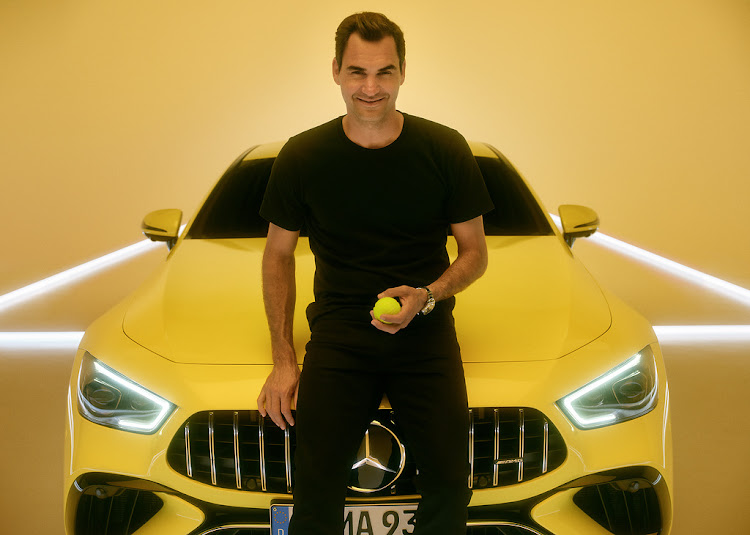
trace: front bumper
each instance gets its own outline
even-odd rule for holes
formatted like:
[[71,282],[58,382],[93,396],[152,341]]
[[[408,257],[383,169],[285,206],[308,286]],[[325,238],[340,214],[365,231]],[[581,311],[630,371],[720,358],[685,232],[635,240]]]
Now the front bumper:
[[[669,533],[663,513],[670,508],[668,489],[660,473],[643,467],[611,471],[585,477],[528,500],[484,506],[469,506],[468,535],[479,534],[515,535],[528,534],[545,535],[582,534],[642,534]],[[102,473],[90,473],[77,479],[69,494],[66,510],[72,515],[69,533],[84,535],[107,533],[123,534],[204,535],[211,533],[224,533],[236,535],[268,535],[270,531],[269,508],[234,507],[201,501],[150,481]]]
[[[263,365],[211,366],[176,364],[157,357],[122,337],[101,339],[89,338],[86,349],[134,380],[174,402],[179,407],[156,434],[142,435],[96,425],[80,416],[76,406],[75,378],[69,393],[65,453],[64,510],[67,535],[129,534],[191,535],[215,533],[242,535],[269,535],[271,503],[292,501],[286,492],[261,492],[250,489],[224,488],[180,473],[169,462],[169,450],[174,438],[184,432],[184,423],[193,415],[207,411],[249,410],[271,368]],[[583,383],[581,369],[594,378],[613,365],[601,359],[601,348],[580,349],[575,358],[550,361],[464,364],[471,407],[516,407],[522,405],[544,415],[559,432],[566,448],[564,460],[544,474],[520,483],[490,488],[475,487],[469,510],[470,535],[542,535],[669,534],[672,523],[672,475],[669,394],[661,354],[657,354],[660,400],[655,410],[637,419],[604,428],[583,431],[572,426],[554,402]],[[369,502],[403,501],[417,496],[375,496]],[[72,375],[76,376],[83,352],[78,351]],[[107,359],[107,355],[118,355],[117,360]]]
[[[639,419],[599,430],[579,431],[568,424],[563,415],[549,406],[540,407],[560,432],[567,448],[566,457],[557,467],[538,477],[518,484],[482,489],[475,487],[469,510],[470,534],[494,535],[511,534],[572,535],[669,533],[671,524],[671,479],[667,403],[661,403],[656,410]],[[65,485],[65,522],[67,535],[89,535],[106,533],[177,535],[219,533],[250,535],[268,535],[270,531],[270,506],[272,502],[290,502],[292,497],[284,492],[257,492],[219,487],[178,473],[168,460],[169,445],[183,432],[183,420],[194,408],[181,407],[158,433],[149,436],[128,433],[94,424],[79,416],[72,392],[69,398]],[[372,502],[404,501],[405,496],[381,496],[368,500]]]

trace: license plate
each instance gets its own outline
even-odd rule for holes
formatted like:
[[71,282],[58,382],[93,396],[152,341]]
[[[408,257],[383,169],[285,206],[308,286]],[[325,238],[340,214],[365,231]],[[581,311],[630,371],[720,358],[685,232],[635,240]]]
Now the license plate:
[[[344,514],[345,523],[343,535],[409,535],[414,532],[417,504],[387,504],[382,505],[346,506]],[[289,521],[291,517],[293,508],[291,505],[271,505],[271,535],[288,535]]]

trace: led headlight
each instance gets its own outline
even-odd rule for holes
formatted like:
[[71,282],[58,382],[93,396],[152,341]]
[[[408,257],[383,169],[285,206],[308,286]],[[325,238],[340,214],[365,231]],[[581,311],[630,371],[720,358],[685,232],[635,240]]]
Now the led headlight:
[[647,346],[622,364],[558,401],[557,404],[571,421],[580,429],[591,429],[616,424],[642,416],[654,409],[658,402],[657,375],[653,351]]
[[175,409],[173,404],[139,385],[101,362],[86,352],[82,360],[78,383],[78,408],[81,415],[94,423],[130,432],[149,434],[156,432]]

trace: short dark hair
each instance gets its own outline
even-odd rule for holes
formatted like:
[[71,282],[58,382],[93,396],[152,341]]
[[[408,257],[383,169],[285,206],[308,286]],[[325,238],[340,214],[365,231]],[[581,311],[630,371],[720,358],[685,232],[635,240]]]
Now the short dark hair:
[[360,12],[346,17],[337,28],[335,39],[335,56],[337,63],[340,68],[346,46],[351,35],[356,32],[365,41],[376,42],[388,36],[394,37],[397,53],[399,60],[399,67],[402,71],[405,59],[405,41],[403,33],[399,26],[382,14],[373,12]]

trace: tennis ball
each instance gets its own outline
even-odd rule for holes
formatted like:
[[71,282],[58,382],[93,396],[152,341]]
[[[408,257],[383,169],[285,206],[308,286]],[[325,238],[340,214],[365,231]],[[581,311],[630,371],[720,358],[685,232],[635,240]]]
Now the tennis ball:
[[387,322],[380,319],[381,314],[392,315],[399,313],[401,309],[399,302],[395,299],[391,297],[385,297],[378,300],[374,306],[373,310],[373,314],[376,319],[386,324],[390,324],[392,322]]

